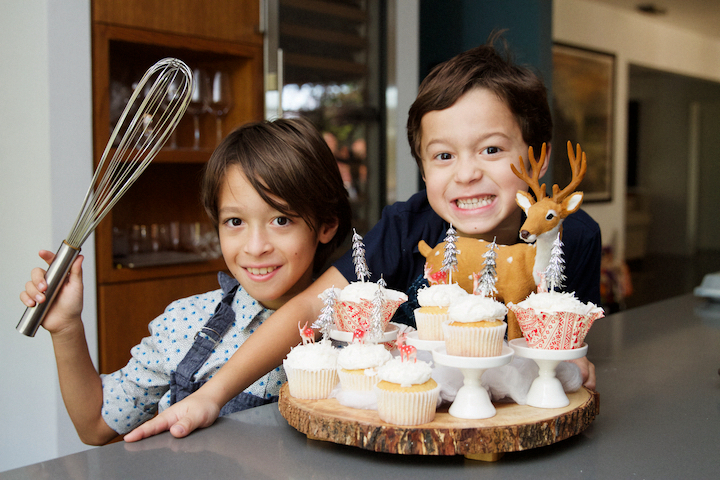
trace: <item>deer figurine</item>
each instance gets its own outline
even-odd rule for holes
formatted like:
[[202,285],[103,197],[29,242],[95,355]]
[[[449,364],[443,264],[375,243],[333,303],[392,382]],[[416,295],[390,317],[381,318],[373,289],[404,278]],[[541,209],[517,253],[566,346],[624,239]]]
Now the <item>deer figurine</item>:
[[298,322],[298,327],[302,342],[303,345],[306,345],[310,343],[314,343],[315,335],[313,329],[308,327],[308,323],[307,321],[303,327],[300,326],[300,322]]
[[[519,191],[516,196],[517,203],[524,211],[527,217],[520,229],[519,236],[525,243],[510,245],[498,245],[496,263],[497,279],[495,285],[498,292],[494,298],[505,303],[522,301],[541,284],[541,277],[548,265],[553,242],[562,233],[562,221],[580,208],[584,193],[575,191],[584,177],[587,168],[586,155],[577,144],[577,153],[573,153],[572,144],[568,141],[567,150],[572,172],[571,182],[562,190],[554,184],[552,197],[547,197],[545,184],[539,185],[540,172],[546,157],[546,147],[543,143],[540,159],[536,162],[532,146],[528,151],[531,175],[526,169],[520,156],[520,169],[511,164],[512,172],[526,182],[535,195],[535,199],[527,192]],[[483,261],[482,254],[486,251],[487,241],[460,236],[455,246],[459,250],[457,271],[453,278],[461,287],[470,293],[474,293],[474,284],[481,272]],[[425,277],[432,284],[447,282],[446,272],[441,270],[445,243],[443,242],[432,248],[421,240],[418,245],[420,253],[426,258]],[[508,311],[508,339],[520,338],[522,333],[513,312]]]
[[397,348],[400,350],[401,361],[410,361],[417,362],[417,350],[415,346],[409,345],[406,343],[407,337],[407,332],[402,333],[398,334],[396,341]]
[[365,343],[365,339],[368,329],[361,326],[353,331],[352,339],[352,343],[356,343],[355,342],[363,344]]

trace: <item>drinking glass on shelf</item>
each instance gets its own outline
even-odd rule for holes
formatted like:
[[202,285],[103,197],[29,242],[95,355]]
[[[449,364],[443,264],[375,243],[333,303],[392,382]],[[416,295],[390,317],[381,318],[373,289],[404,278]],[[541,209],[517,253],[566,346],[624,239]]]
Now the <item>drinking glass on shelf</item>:
[[231,77],[228,71],[219,70],[214,72],[210,83],[208,103],[208,110],[216,117],[216,145],[220,143],[222,139],[222,119],[228,112],[232,106],[233,101],[232,94]]
[[207,89],[206,84],[207,80],[205,71],[199,68],[193,69],[193,77],[194,79],[190,102],[186,111],[193,116],[194,128],[194,139],[193,148],[197,150],[200,148],[200,115],[205,112],[207,105]]

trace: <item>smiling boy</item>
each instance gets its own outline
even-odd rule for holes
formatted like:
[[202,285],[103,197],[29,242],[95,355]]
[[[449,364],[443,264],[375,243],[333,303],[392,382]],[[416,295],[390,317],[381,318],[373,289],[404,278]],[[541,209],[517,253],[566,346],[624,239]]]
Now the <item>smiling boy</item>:
[[[418,252],[418,241],[423,240],[431,246],[441,242],[451,222],[460,235],[511,244],[517,242],[523,214],[515,201],[517,190],[527,190],[527,185],[512,173],[510,165],[527,154],[529,145],[539,153],[543,142],[550,145],[552,122],[544,84],[531,70],[507,62],[490,44],[467,51],[436,67],[421,84],[417,98],[410,109],[408,121],[408,141],[428,188],[403,201],[385,208],[381,219],[364,238],[366,260],[374,282],[383,277],[389,288],[409,293],[409,298],[422,283],[425,258]],[[227,363],[202,389],[128,435],[125,440],[133,441],[170,429],[173,435],[181,437],[198,428],[212,424],[220,407],[270,366],[269,359],[277,364],[300,341],[296,325],[314,322],[323,307],[319,294],[329,287],[343,288],[356,279],[352,252],[348,252],[315,282],[272,315]],[[601,244],[599,227],[586,213],[579,211],[565,219],[563,237],[568,291],[573,291],[581,301],[599,303],[600,256]],[[595,388],[594,366],[584,358],[579,364],[584,383],[589,388]],[[407,301],[397,312],[395,319],[413,325],[413,301]]]

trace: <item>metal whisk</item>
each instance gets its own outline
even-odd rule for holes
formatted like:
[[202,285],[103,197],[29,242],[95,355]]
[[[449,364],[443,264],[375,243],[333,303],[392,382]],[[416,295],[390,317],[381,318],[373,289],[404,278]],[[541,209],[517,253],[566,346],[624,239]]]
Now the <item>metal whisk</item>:
[[[142,173],[175,130],[189,103],[193,85],[192,71],[184,62],[174,58],[167,58],[158,62],[146,71],[130,98],[115,127],[95,171],[80,212],[69,234],[60,247],[45,276],[47,284],[46,301],[33,307],[27,308],[16,329],[27,336],[34,336],[42,322],[82,245],[109,211]],[[109,163],[107,159],[120,132],[123,132]]]

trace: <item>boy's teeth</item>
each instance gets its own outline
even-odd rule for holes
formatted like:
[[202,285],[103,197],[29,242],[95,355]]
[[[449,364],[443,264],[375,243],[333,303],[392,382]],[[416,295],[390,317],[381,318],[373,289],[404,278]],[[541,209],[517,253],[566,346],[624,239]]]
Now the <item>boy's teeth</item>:
[[492,200],[492,196],[486,196],[486,197],[467,199],[458,199],[456,202],[457,206],[462,209],[470,209],[482,207],[490,204]]
[[264,275],[273,271],[276,267],[273,267],[255,268],[250,267],[247,269],[251,274],[256,275]]

